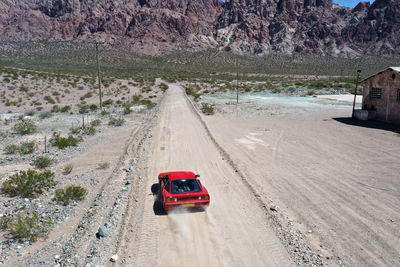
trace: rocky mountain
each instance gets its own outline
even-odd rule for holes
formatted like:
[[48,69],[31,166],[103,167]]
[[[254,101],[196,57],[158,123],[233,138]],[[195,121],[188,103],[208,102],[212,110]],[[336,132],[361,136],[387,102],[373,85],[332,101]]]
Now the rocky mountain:
[[217,48],[239,53],[254,54],[280,53],[287,54],[297,53],[342,56],[356,56],[362,54],[400,54],[400,0],[377,0],[372,4],[361,2],[354,9],[337,6],[330,0],[232,0],[224,2],[217,0],[58,0],[2,0],[0,4],[0,41],[52,40],[77,40],[86,41],[101,39],[108,43],[125,46],[141,53],[156,54],[175,49],[198,50]]

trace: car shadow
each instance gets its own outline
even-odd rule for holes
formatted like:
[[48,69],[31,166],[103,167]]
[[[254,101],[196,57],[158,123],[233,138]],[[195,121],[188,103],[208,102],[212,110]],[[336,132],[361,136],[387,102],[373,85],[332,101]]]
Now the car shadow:
[[154,198],[153,209],[154,214],[160,216],[167,215],[168,213],[164,210],[162,200],[160,189],[160,185],[157,183],[156,183],[151,186],[151,191],[153,195]]
[[175,209],[171,211],[167,212],[165,211],[163,207],[163,203],[159,184],[157,183],[156,183],[151,186],[151,191],[153,195],[154,198],[153,209],[154,214],[158,216],[164,216],[169,214],[178,214],[193,213],[204,212],[206,208],[202,207],[186,208]]
[[367,128],[385,130],[383,131],[388,131],[396,133],[400,133],[400,125],[379,121],[372,120],[366,121],[365,121],[354,119],[347,117],[343,117],[339,118],[332,118],[335,120],[341,123],[354,126]]

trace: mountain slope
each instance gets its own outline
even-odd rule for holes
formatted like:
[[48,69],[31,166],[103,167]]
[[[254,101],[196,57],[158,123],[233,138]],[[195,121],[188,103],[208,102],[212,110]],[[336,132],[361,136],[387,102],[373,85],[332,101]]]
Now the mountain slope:
[[157,54],[176,49],[187,49],[202,50],[210,48],[219,48],[237,53],[258,54],[278,53],[289,54],[297,53],[342,56],[356,56],[364,53],[373,54],[400,54],[400,3],[395,0],[377,0],[371,5],[367,2],[362,2],[353,9],[342,7],[332,4],[332,0],[231,0],[224,3],[218,0],[105,0],[101,2],[94,0],[83,1],[69,0],[34,1],[28,0],[3,0],[0,4],[0,40],[6,41],[47,40],[78,40],[83,41],[102,38],[108,43],[126,46],[138,52],[149,54]]

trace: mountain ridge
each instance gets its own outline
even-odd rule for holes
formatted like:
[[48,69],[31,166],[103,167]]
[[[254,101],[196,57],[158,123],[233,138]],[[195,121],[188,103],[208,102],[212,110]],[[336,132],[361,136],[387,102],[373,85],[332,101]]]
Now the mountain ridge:
[[4,0],[0,5],[0,41],[52,40],[74,40],[83,41],[101,39],[108,43],[128,47],[139,53],[154,55],[178,49],[199,51],[214,48],[241,54],[253,54],[264,55],[272,53],[279,53],[289,55],[296,53],[351,57],[367,54],[376,55],[400,54],[400,3],[393,0],[376,0],[372,5],[368,2],[360,2],[354,9],[339,6],[328,0],[232,0],[224,2],[217,0],[106,0],[102,1],[90,0],[83,2],[75,0],[53,0],[41,1],[19,0]]

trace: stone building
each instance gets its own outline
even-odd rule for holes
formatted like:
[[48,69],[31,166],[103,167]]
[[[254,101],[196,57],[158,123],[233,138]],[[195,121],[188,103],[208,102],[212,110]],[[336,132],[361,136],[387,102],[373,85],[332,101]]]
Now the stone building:
[[389,67],[361,81],[364,86],[362,106],[362,110],[356,112],[356,117],[360,119],[375,119],[393,123],[400,124],[400,67]]

